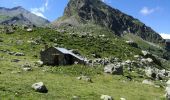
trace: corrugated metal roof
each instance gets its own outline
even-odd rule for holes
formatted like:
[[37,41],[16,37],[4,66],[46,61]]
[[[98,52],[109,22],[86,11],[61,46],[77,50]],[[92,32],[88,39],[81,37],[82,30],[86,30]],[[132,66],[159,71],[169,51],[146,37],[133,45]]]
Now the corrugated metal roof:
[[166,42],[170,42],[170,39],[166,39]]
[[59,51],[63,53],[64,54],[69,54],[81,60],[83,60],[85,59],[75,54],[68,50],[64,48],[54,47],[55,48]]

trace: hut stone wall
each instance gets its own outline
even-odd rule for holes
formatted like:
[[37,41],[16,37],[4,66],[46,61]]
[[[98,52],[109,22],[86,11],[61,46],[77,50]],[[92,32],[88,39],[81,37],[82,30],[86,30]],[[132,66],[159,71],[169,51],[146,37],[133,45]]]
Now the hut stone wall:
[[65,54],[53,47],[51,47],[45,50],[40,52],[41,58],[41,62],[42,60],[44,64],[51,65],[71,65],[75,63],[73,62],[77,62],[79,64],[84,64],[84,61],[81,60],[74,56],[70,54]]

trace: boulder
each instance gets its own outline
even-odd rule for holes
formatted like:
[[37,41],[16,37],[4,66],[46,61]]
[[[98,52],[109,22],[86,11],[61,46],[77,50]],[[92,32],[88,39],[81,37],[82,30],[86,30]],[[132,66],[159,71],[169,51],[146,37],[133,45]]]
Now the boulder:
[[145,58],[147,59],[144,58],[140,60],[142,61],[140,62],[147,64],[148,63],[152,63],[153,62],[152,58]]
[[39,61],[41,60],[35,62],[35,64],[36,66],[41,67],[42,67],[44,63],[42,62],[44,61]]
[[16,62],[16,63],[20,61],[19,59],[12,59],[11,62]]
[[164,73],[160,73],[162,72],[156,74],[158,75],[156,76],[158,80],[163,80],[164,77],[165,79],[165,77]]
[[157,57],[146,51],[142,51],[142,53],[145,59],[146,57],[148,60],[148,57],[150,61],[152,59],[154,61],[151,61],[160,66],[162,66],[162,65],[159,59],[157,59]]
[[127,100],[124,98],[120,98],[120,100]]
[[150,63],[154,62],[153,61],[151,58],[147,58],[146,61]]
[[147,77],[156,79],[157,74],[156,71],[155,71],[151,68],[150,67],[145,69],[145,73]]
[[111,96],[107,95],[101,95],[100,99],[105,100],[114,100]]
[[31,66],[32,65],[25,63],[27,64],[23,64],[22,67],[25,68],[30,68]]
[[91,78],[87,76],[81,76],[76,78],[79,80],[83,80],[88,82],[92,82]]
[[149,85],[153,85],[155,84],[151,81],[147,80],[143,80],[142,83],[145,84]]
[[48,91],[46,87],[43,82],[37,82],[39,83],[34,83],[32,86],[33,89],[37,92],[43,93],[47,93]]
[[5,33],[8,34],[13,34],[15,31],[11,28],[9,28],[5,30]]
[[165,96],[166,94],[166,100],[170,100],[170,87],[166,87],[166,91],[165,89],[166,93]]
[[23,53],[17,52],[13,55],[18,56],[25,56],[25,54]]
[[141,56],[137,55],[134,55],[134,58],[139,58]]
[[142,50],[143,57],[144,56],[146,56],[151,55],[149,52],[145,51]]
[[32,30],[34,29],[29,28],[25,31],[30,32],[34,31]]
[[20,71],[12,71],[11,73],[14,74],[18,74],[22,72]]
[[119,64],[115,65],[117,64],[108,64],[110,65],[106,65],[104,68],[104,72],[107,73],[119,75],[122,75],[123,73],[123,67]]
[[24,70],[22,71],[32,71],[32,69],[28,67],[26,67],[22,69]]
[[167,86],[170,87],[170,81],[169,79],[166,83]]
[[130,64],[131,64],[132,61],[130,60],[126,60],[125,63]]
[[127,44],[133,47],[138,48],[138,44],[133,41],[126,41]]
[[81,99],[77,96],[73,96],[71,100],[79,100]]

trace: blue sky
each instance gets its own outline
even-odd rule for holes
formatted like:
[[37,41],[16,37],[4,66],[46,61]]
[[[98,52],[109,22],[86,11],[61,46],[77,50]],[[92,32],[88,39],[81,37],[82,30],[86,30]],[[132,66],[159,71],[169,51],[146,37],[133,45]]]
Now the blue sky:
[[[170,38],[170,12],[170,0],[101,0],[104,2],[108,4],[113,7],[118,9],[125,13],[130,15],[140,20],[146,24],[147,25],[153,28],[156,32],[161,33],[162,33],[162,36],[166,38]],[[62,16],[64,9],[66,6],[69,0],[0,0],[0,7],[6,7],[11,8],[17,6],[22,6],[33,13],[48,19],[48,20],[53,21],[59,17]]]

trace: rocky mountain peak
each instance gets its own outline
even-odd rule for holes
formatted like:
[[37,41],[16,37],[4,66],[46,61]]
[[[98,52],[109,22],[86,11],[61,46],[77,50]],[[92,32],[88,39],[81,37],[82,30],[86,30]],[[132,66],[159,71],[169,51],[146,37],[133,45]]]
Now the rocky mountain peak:
[[11,8],[11,10],[21,9],[25,9],[21,6],[16,6],[18,7]]
[[97,6],[98,4],[100,7],[101,2],[102,4],[101,0],[70,0],[70,1],[65,9],[65,10],[64,14],[68,16],[71,16],[78,13],[78,11],[82,9],[83,8],[87,9],[85,10],[90,10],[90,8],[93,8]]
[[[70,0],[66,8],[65,9],[63,17],[60,19],[63,19],[59,24],[68,22],[69,24],[76,23],[82,24],[87,23],[91,23],[105,27],[113,31],[114,34],[121,36],[125,34],[126,33],[131,33],[140,37],[145,40],[152,42],[162,42],[163,40],[161,36],[152,29],[141,22],[137,19],[118,10],[106,4],[100,0]],[[53,25],[58,24],[56,20]]]

